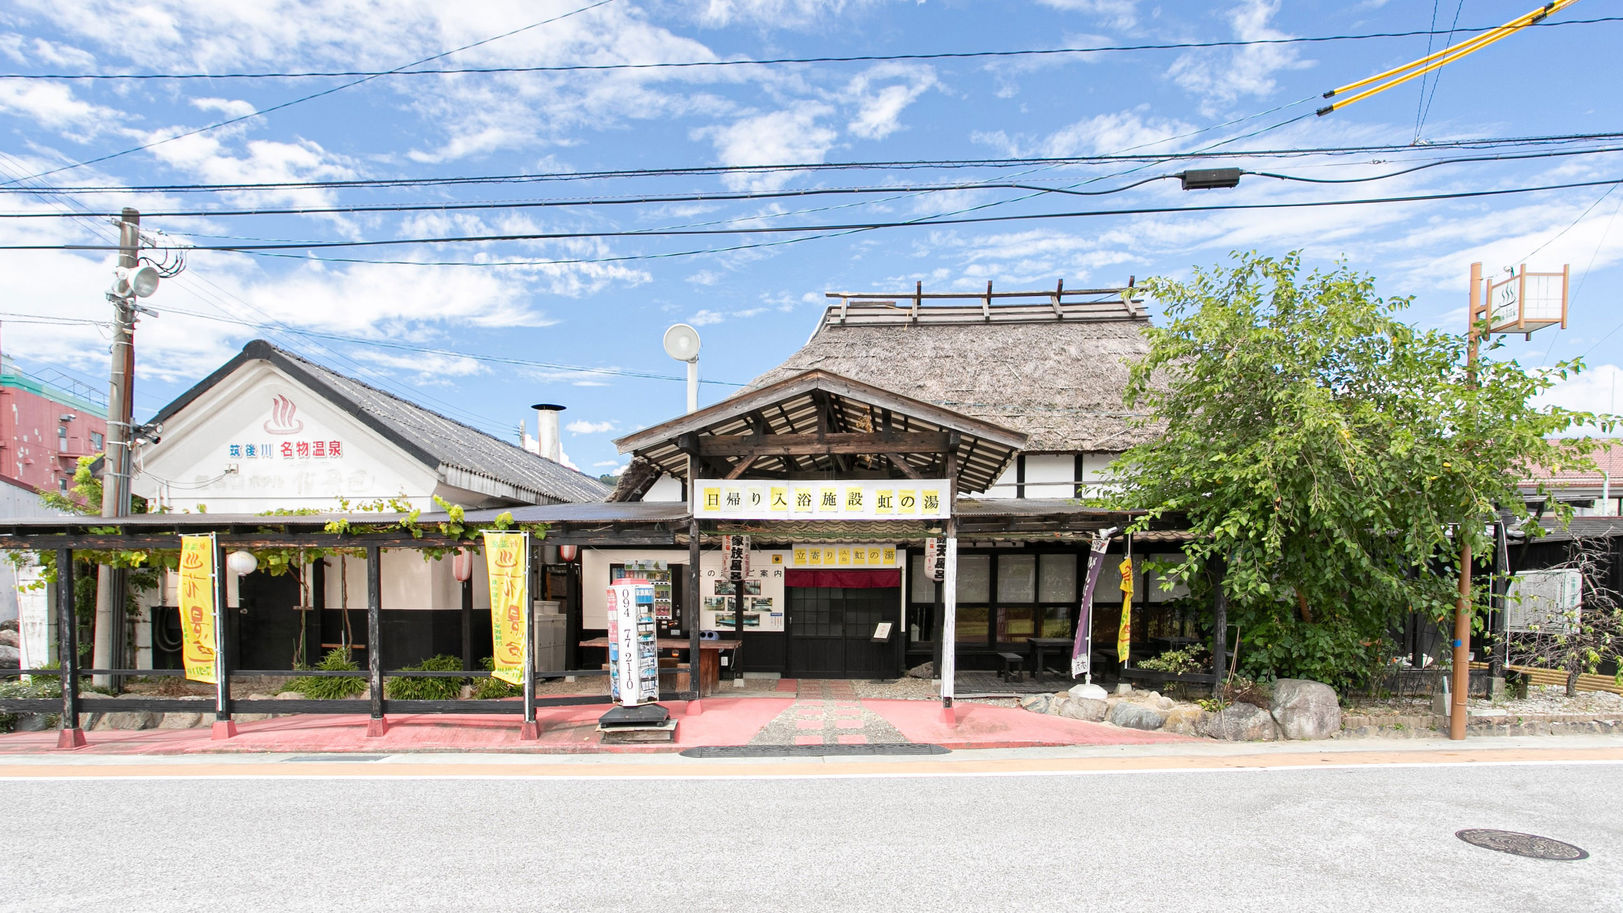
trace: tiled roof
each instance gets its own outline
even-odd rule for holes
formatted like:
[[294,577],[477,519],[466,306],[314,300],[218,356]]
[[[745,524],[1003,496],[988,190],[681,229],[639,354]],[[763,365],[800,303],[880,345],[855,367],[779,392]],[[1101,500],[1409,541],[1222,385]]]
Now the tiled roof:
[[593,502],[605,500],[610,490],[594,478],[318,364],[262,340],[252,340],[241,353],[161,411],[152,421],[161,422],[249,360],[263,360],[275,365],[328,398],[334,404],[438,472],[454,486],[481,491],[480,479],[490,483],[492,488],[510,487],[531,502]]
[[1575,487],[1602,486],[1608,475],[1614,484],[1623,484],[1623,441],[1615,440],[1598,441],[1598,447],[1589,455],[1595,464],[1595,469],[1591,471],[1561,471],[1553,473],[1541,466],[1535,466],[1528,470],[1521,485],[1528,488],[1540,480],[1554,487]]

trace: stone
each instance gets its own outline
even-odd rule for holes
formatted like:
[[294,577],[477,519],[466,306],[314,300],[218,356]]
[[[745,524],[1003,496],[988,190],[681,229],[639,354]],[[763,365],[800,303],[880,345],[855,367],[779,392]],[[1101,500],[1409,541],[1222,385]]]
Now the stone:
[[1127,696],[1133,694],[1133,689],[1130,683],[1122,682],[1117,684],[1115,691],[1115,694],[1119,696]]
[[155,712],[147,711],[119,711],[100,714],[91,728],[101,731],[110,730],[136,730],[157,728],[160,723],[163,715]]
[[19,619],[15,618],[10,618],[0,622],[0,630],[12,631],[14,632],[19,630],[20,624]]
[[156,728],[163,729],[187,729],[203,725],[204,713],[169,712],[162,715],[162,718]]
[[1060,692],[1052,695],[1046,713],[1050,714],[1063,716],[1065,709],[1074,700],[1068,693]]
[[234,713],[231,717],[232,722],[239,724],[243,724],[257,722],[274,718],[277,715],[266,713]]
[[1330,738],[1341,729],[1341,712],[1336,694],[1329,686],[1316,681],[1297,679],[1279,679],[1274,683],[1271,712],[1284,739],[1313,740]]
[[1170,710],[1162,727],[1163,731],[1184,735],[1193,736],[1200,736],[1200,727],[1206,711],[1191,705],[1178,705]]
[[57,728],[59,720],[59,714],[26,713],[18,715],[13,726],[13,732],[39,732]]
[[0,644],[0,667],[7,668],[20,668],[20,651],[16,646]]
[[933,670],[934,666],[933,661],[920,664],[907,670],[906,676],[912,678],[924,679],[928,680],[934,678]]
[[20,635],[18,631],[10,629],[0,629],[0,645],[16,647],[20,647]]
[[1125,701],[1118,701],[1110,706],[1106,720],[1118,726],[1142,730],[1158,730],[1162,728],[1168,715],[1141,703]]
[[1067,718],[1090,722],[1099,722],[1104,721],[1109,710],[1109,704],[1105,701],[1088,698],[1070,698],[1065,704],[1064,710],[1057,714]]
[[1025,710],[1037,713],[1047,713],[1054,700],[1053,694],[1039,694],[1029,695],[1021,699],[1020,706]]
[[1101,686],[1094,684],[1079,684],[1071,688],[1068,693],[1073,697],[1104,701],[1109,695]]
[[277,694],[274,698],[282,700],[303,700],[308,699],[304,693],[296,691],[284,691]]
[[1277,725],[1268,711],[1249,703],[1237,702],[1221,711],[1205,714],[1200,725],[1200,734],[1211,738],[1234,741],[1273,741],[1279,738]]

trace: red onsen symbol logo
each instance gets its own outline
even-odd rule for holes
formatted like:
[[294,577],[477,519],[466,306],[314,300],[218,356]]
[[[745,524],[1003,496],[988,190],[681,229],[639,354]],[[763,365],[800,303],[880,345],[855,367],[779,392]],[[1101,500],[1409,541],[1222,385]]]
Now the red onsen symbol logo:
[[297,419],[295,415],[297,408],[295,404],[285,396],[278,394],[273,399],[271,410],[271,416],[262,426],[267,433],[282,435],[288,435],[296,433],[303,429],[302,421]]

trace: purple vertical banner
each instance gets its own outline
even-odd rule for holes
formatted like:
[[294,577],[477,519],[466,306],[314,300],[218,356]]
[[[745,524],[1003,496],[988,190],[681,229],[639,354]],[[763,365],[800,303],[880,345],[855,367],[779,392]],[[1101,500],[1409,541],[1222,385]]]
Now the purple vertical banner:
[[1094,538],[1090,546],[1090,552],[1073,647],[1071,670],[1073,678],[1091,673],[1091,612],[1096,586],[1102,570],[1110,536],[1115,530],[1104,530]]

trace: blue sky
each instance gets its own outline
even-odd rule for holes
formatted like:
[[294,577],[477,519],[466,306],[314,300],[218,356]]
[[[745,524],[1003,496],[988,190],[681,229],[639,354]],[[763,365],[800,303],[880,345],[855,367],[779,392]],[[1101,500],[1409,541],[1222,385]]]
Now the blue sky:
[[[703,335],[701,403],[712,403],[781,361],[812,333],[829,291],[961,290],[1107,286],[1224,262],[1232,249],[1300,250],[1313,266],[1344,261],[1377,277],[1382,294],[1415,296],[1409,319],[1421,326],[1463,327],[1468,264],[1572,270],[1572,322],[1505,349],[1530,368],[1583,354],[1591,371],[1559,389],[1559,402],[1580,408],[1611,409],[1623,359],[1623,192],[1601,185],[1520,194],[1366,205],[1056,217],[1043,214],[1447,194],[1623,179],[1623,138],[1466,148],[1459,141],[1620,132],[1621,21],[1527,29],[1431,74],[1319,118],[1320,93],[1409,61],[1532,9],[1532,0],[1175,3],[1140,0],[693,0],[317,0],[241,3],[212,0],[12,0],[0,13],[0,74],[0,100],[0,245],[106,244],[117,236],[102,215],[135,206],[151,241],[178,247],[568,233],[576,237],[244,252],[191,250],[185,271],[158,290],[137,330],[136,418],[146,418],[257,335],[509,440],[537,400],[565,403],[565,453],[594,475],[623,465],[610,440],[681,412],[683,371],[659,347],[668,324],[691,322]],[[61,371],[105,390],[111,254],[64,250],[5,250],[0,344],[28,369]],[[1449,30],[1457,34],[1050,54],[677,67],[624,65],[1241,42]],[[1175,179],[1127,185],[1190,168],[1230,166],[1318,180],[1374,177],[1442,159],[1537,155],[1447,164],[1363,183],[1305,183],[1248,175],[1237,189],[1184,193]],[[750,229],[964,217],[1037,216],[1019,221],[763,234]],[[737,170],[737,166],[1004,159],[976,167]],[[501,73],[300,77],[268,74],[389,71],[462,48],[410,69],[505,68]],[[330,181],[476,178],[543,174],[545,180],[332,187]],[[1197,152],[1206,159],[1012,163],[1016,159]],[[131,187],[292,182],[266,189],[136,192]],[[1591,0],[1556,15],[1555,22],[1616,16],[1617,6]],[[231,211],[417,206],[411,211],[225,215]],[[591,172],[733,167],[733,171],[602,177]],[[1244,152],[1382,146],[1361,152],[1247,156]],[[89,74],[207,75],[196,79],[66,79]],[[515,201],[569,206],[450,208]],[[655,228],[720,233],[634,237]],[[865,193],[761,195],[857,188]],[[1080,197],[1057,190],[1120,190]]]

